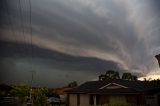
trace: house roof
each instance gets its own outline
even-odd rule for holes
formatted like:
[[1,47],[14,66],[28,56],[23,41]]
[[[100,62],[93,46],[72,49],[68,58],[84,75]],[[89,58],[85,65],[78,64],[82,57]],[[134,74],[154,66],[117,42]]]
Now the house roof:
[[67,91],[73,89],[69,87],[63,87],[61,88],[57,88],[53,90],[59,95],[63,95],[66,94]]
[[[70,91],[67,92],[70,93],[80,93],[99,94],[103,93],[104,95],[104,93],[109,94],[136,94],[142,92],[150,92],[155,90],[155,89],[160,91],[160,86],[151,84],[151,83],[144,81],[132,81],[117,79],[119,80],[115,80],[99,81],[90,81],[83,84],[75,88],[70,90]],[[119,86],[115,88],[113,88],[114,86],[112,85]],[[107,86],[110,86],[111,85],[113,86],[112,88]]]

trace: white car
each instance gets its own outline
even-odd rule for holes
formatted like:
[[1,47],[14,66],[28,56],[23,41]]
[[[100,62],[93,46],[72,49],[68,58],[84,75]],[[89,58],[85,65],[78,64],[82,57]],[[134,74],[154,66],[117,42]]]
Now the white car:
[[49,103],[58,104],[62,103],[60,102],[62,101],[58,98],[54,97],[50,97],[48,100]]

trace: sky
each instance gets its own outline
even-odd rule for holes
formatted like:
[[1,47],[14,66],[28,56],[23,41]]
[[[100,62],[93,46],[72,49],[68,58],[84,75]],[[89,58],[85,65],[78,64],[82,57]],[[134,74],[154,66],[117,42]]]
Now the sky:
[[112,69],[113,70],[119,71],[119,73],[130,72],[140,77],[155,75],[160,75],[160,70],[155,55],[160,53],[160,3],[158,0],[31,0],[31,2],[28,0],[1,0],[0,3],[0,83],[16,84],[22,82],[31,82],[32,76],[33,73],[33,82],[34,86],[60,87],[65,85],[72,81],[76,81],[80,84],[86,81],[96,80],[100,74],[104,74],[108,70]]

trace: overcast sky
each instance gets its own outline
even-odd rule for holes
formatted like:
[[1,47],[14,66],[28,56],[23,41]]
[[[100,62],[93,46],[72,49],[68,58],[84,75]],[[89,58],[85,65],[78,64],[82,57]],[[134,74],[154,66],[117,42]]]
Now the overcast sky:
[[[0,83],[18,83],[23,81],[30,82],[31,80],[31,71],[34,70],[34,85],[42,86],[55,87],[61,86],[73,81],[77,81],[81,83],[89,80],[93,80],[97,79],[98,75],[110,69],[118,70],[121,74],[125,70],[140,75],[147,75],[160,73],[157,61],[154,56],[160,52],[160,2],[157,0],[31,0],[31,26],[30,23],[30,9],[29,0],[1,0],[0,3],[0,72],[1,70],[0,79]],[[31,27],[32,29],[32,39],[31,36]]]

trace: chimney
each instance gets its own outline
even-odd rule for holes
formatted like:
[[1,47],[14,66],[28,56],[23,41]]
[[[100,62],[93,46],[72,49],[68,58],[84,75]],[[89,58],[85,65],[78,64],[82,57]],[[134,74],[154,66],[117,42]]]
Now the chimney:
[[159,66],[160,68],[160,54],[159,54],[154,57],[158,60]]

